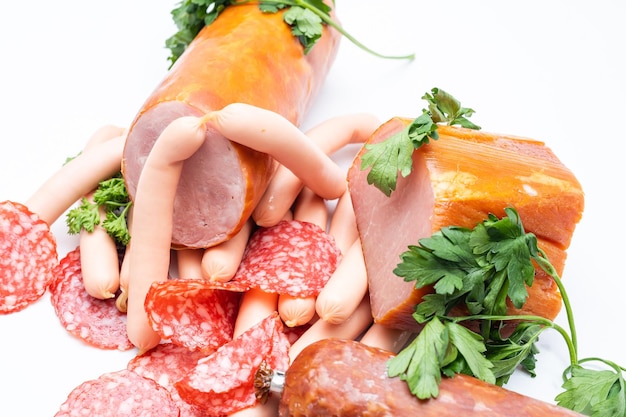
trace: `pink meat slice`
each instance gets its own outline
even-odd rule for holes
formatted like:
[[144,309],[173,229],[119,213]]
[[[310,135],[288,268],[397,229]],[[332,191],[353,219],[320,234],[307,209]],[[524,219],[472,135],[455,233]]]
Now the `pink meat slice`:
[[145,301],[145,308],[150,322],[153,328],[162,338],[192,350],[211,351],[231,340],[238,309],[240,294],[232,291],[216,290],[212,288],[207,281],[199,279],[170,279],[170,280],[154,283],[148,291]]
[[40,219],[38,215],[30,211],[24,204],[8,201],[0,202],[0,269],[0,314],[9,314],[22,310],[42,297],[54,277],[52,271],[58,260],[56,241],[47,223]]
[[125,416],[132,417],[176,417],[180,416],[180,410],[168,391],[154,381],[126,369],[104,374],[96,379],[84,382],[71,391],[67,399],[61,406],[55,417],[76,417],[80,416],[121,417]]
[[127,337],[126,324],[126,315],[118,310],[115,304],[115,299],[100,300],[89,295],[85,289],[82,277],[79,246],[65,256],[54,269],[55,279],[49,287],[51,297],[50,299],[56,314],[64,328],[71,334],[92,346],[104,349],[130,350],[134,346]]
[[288,352],[290,345],[277,312],[265,318],[233,340],[217,349],[216,352],[199,361],[196,367],[182,379],[174,385],[184,400],[212,413],[217,414],[229,414],[255,405],[257,401],[254,386],[254,377],[256,371],[264,361],[273,369],[285,369],[288,364]]
[[250,238],[246,248],[240,265],[233,279],[225,283],[213,282],[214,287],[238,291],[246,291],[252,288],[259,288],[266,292],[284,294],[300,297],[316,296],[333,273],[341,259],[341,253],[333,237],[317,225],[312,223],[294,220],[285,220],[271,227],[257,229]]
[[211,352],[192,351],[183,346],[172,343],[162,343],[148,351],[131,359],[127,365],[127,369],[131,370],[147,378],[154,380],[169,391],[173,399],[178,405],[180,409],[180,417],[210,417],[215,416],[206,411],[182,400],[174,387],[174,383],[181,379],[184,375],[190,372],[196,365],[199,360],[207,356]]

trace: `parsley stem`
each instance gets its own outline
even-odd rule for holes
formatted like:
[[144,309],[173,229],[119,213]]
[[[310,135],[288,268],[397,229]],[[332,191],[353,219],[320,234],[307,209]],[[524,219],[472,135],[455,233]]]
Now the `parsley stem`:
[[548,259],[544,251],[540,248],[538,248],[539,256],[532,257],[544,271],[551,276],[557,285],[562,298],[563,304],[565,309],[571,337],[571,342],[576,353],[575,359],[571,364],[577,364],[577,354],[578,350],[577,333],[571,303],[569,297],[560,277],[556,272],[553,266]]
[[446,315],[446,319],[456,322],[471,320],[514,321],[523,321],[536,323],[542,325],[546,328],[551,328],[557,331],[563,338],[565,340],[570,358],[570,366],[576,365],[579,363],[578,358],[577,347],[572,338],[566,329],[551,320],[541,316],[531,315],[482,315],[461,316],[451,317]]
[[[412,60],[416,57],[414,53],[405,55],[388,55],[379,53],[371,49],[359,41],[348,32],[344,29],[332,19],[328,17],[324,14],[319,14],[320,18],[329,25],[334,28],[338,31],[355,45],[361,49],[377,57],[385,59]],[[296,0],[296,3],[306,3],[300,0]],[[314,7],[311,6],[308,8],[315,12]]]
[[265,0],[264,3],[286,4],[286,5],[302,7],[309,10],[322,19],[322,21],[335,29],[359,48],[377,57],[385,59],[412,60],[415,58],[415,54],[401,55],[388,55],[379,53],[369,48],[359,41],[343,28],[326,13],[305,0],[292,0],[294,1],[286,0]]

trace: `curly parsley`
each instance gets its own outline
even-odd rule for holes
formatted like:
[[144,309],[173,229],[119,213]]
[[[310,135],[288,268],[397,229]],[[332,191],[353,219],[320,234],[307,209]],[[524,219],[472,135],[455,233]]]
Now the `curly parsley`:
[[[97,225],[101,225],[116,241],[122,245],[127,245],[130,240],[130,236],[127,224],[127,217],[131,202],[122,176],[119,174],[112,178],[99,183],[98,187],[93,194],[93,202],[88,199],[83,197],[79,205],[68,212],[66,218],[66,222],[69,234],[77,234],[84,230],[92,232]],[[102,207],[106,217],[101,221],[100,210]]]

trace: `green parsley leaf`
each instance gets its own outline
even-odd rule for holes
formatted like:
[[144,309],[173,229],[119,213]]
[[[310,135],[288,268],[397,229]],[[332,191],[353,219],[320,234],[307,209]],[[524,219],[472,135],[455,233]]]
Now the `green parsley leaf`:
[[428,109],[435,123],[444,123],[450,125],[457,125],[471,129],[480,130],[480,126],[474,124],[467,119],[474,114],[474,110],[470,108],[461,107],[461,103],[448,93],[438,88],[432,88],[431,94],[427,93],[423,97],[428,103]]
[[413,170],[412,158],[413,152],[422,146],[429,143],[430,139],[438,141],[437,123],[445,123],[449,125],[460,125],[467,128],[480,129],[480,127],[471,123],[465,118],[473,115],[473,110],[461,107],[457,100],[441,89],[433,88],[431,94],[426,93],[423,97],[429,103],[428,110],[423,110],[422,114],[415,119],[403,130],[378,143],[365,144],[365,151],[361,157],[361,170],[370,169],[367,176],[368,184],[373,184],[389,197],[396,188],[399,173],[404,177],[408,176]]
[[446,327],[435,317],[430,321],[410,344],[409,346],[388,361],[388,374],[391,378],[397,376],[406,381],[411,392],[421,399],[437,397],[439,392],[438,386],[441,380],[441,366],[449,343],[449,339]]
[[572,366],[570,370],[571,376],[564,382],[563,387],[566,391],[558,395],[556,399],[558,405],[594,417],[621,416],[626,415],[626,391],[624,378],[621,372],[606,370],[587,369],[580,366]]
[[414,150],[425,144],[431,139],[437,140],[436,126],[428,114],[424,112],[404,129],[379,143],[365,145],[366,152],[362,155],[361,164],[362,170],[372,167],[367,177],[368,184],[373,184],[388,196],[396,189],[398,170],[404,178],[412,172],[412,157]]
[[515,330],[507,339],[495,341],[491,341],[486,344],[486,357],[493,365],[493,371],[496,377],[496,384],[501,386],[508,382],[509,378],[520,365],[532,376],[536,375],[534,372],[536,360],[535,356],[538,352],[536,345],[539,335],[546,328],[536,323],[528,322],[522,322],[516,326]]
[[165,40],[165,45],[170,51],[170,55],[168,59],[170,62],[170,67],[175,63],[203,27],[212,23],[227,6],[234,4],[237,0],[182,0],[177,7],[171,11],[172,18],[178,30],[175,34]]
[[284,13],[283,18],[286,23],[292,28],[292,34],[297,37],[304,48],[304,53],[307,54],[321,36],[323,31],[323,23],[320,17],[311,10],[296,6],[292,6],[289,10]]
[[451,321],[442,322],[435,316],[424,327],[412,342],[397,355],[388,361],[388,376],[393,377],[399,377],[407,382],[409,389],[417,398],[424,399],[437,397],[439,392],[438,388],[442,373],[453,374],[450,370],[463,371],[490,383],[495,382],[495,377],[490,368],[494,366],[482,355],[487,350],[479,335],[460,325]]
[[480,335],[459,324],[452,322],[445,323],[449,333],[450,341],[462,355],[472,375],[479,379],[489,383],[495,383],[496,379],[491,369],[494,365],[482,354],[487,350],[483,341]]
[[[112,178],[100,182],[93,194],[93,203],[86,198],[82,198],[80,204],[67,212],[66,219],[69,234],[78,234],[82,230],[89,232],[93,232],[96,225],[101,225],[107,232],[112,237],[119,243],[126,246],[130,240],[130,236],[127,224],[127,216],[131,203],[124,181],[120,173]],[[102,208],[106,217],[101,220],[100,211]]]
[[79,206],[72,209],[66,214],[66,223],[68,227],[68,234],[78,234],[83,229],[89,232],[93,232],[95,226],[100,223],[100,215],[98,209],[98,204],[92,203],[87,198],[82,198]]
[[[487,261],[494,266],[496,272],[502,273],[508,287],[507,294],[516,308],[521,308],[525,302],[528,296],[526,285],[531,286],[534,279],[535,270],[532,259],[538,252],[536,235],[525,232],[520,218],[514,210],[508,208],[504,210],[508,216],[498,220],[493,214],[484,222],[476,226],[469,241],[475,254],[484,256]],[[505,281],[501,280],[501,289]],[[502,314],[502,308],[498,310]]]
[[127,222],[126,215],[127,213],[125,209],[121,214],[118,214],[114,211],[107,211],[105,219],[102,225],[103,227],[108,233],[112,237],[123,245],[126,246],[130,241],[130,234],[127,226]]
[[[304,47],[304,54],[308,53],[321,36],[324,25],[330,25],[357,46],[363,50],[381,58],[392,59],[414,59],[414,54],[398,56],[383,55],[372,50],[361,43],[351,35],[339,24],[330,17],[331,7],[322,0],[263,0],[257,3],[259,8],[263,13],[275,13],[283,9],[288,9],[282,19],[290,26],[294,35]],[[178,31],[167,39],[165,45],[170,51],[170,68],[176,62],[203,27],[211,24],[226,7],[251,3],[251,0],[181,0],[177,7],[172,10],[171,14]]]

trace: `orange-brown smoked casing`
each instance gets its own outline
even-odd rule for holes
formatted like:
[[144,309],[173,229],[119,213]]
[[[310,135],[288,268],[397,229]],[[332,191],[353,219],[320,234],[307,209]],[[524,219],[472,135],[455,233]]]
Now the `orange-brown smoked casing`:
[[528,417],[560,416],[578,417],[582,415],[567,409],[519,394],[465,375],[457,375],[451,378],[443,377],[437,399],[431,400],[420,400],[411,394],[405,380],[387,377],[387,361],[392,357],[392,353],[351,340],[326,339],[308,346],[295,359],[285,375],[285,383],[280,402],[279,417],[341,416],[346,417],[381,416],[394,417],[414,416],[425,417],[457,417],[462,416],[485,417],[501,416]]
[[[326,26],[321,38],[308,54],[304,55],[303,48],[282,19],[282,13],[261,13],[257,3],[227,7],[213,23],[202,30],[145,102],[130,127],[122,163],[122,170],[131,198],[135,195],[138,180],[144,162],[160,132],[174,119],[186,115],[202,115],[235,102],[247,103],[279,113],[295,124],[299,125],[326,77],[335,57],[339,42],[339,32]],[[175,201],[172,243],[174,247],[203,248],[212,246],[227,240],[239,231],[248,218],[266,188],[273,171],[273,161],[269,156],[228,140],[210,128],[205,142],[198,152],[185,162]]]
[[[573,174],[543,142],[531,139],[448,126],[438,126],[439,139],[419,148],[413,155],[413,172],[406,177],[400,177],[395,191],[388,197],[375,187],[367,183],[367,171],[361,169],[361,156],[365,149],[356,157],[348,173],[349,184],[367,269],[372,310],[376,322],[400,329],[419,331],[419,326],[412,316],[416,305],[431,288],[415,289],[414,282],[406,282],[392,272],[400,261],[400,256],[409,246],[447,226],[473,227],[487,218],[490,212],[502,218],[506,207],[511,206],[517,209],[526,231],[536,234],[540,248],[544,250],[559,275],[563,272],[567,248],[584,209],[584,196],[581,186]],[[529,288],[529,299],[520,311],[510,306],[510,314],[532,314],[554,319],[561,309],[562,300],[555,282],[537,266],[533,286]],[[407,119],[393,118],[381,126],[369,139],[369,143],[379,142],[404,129],[411,121]]]

